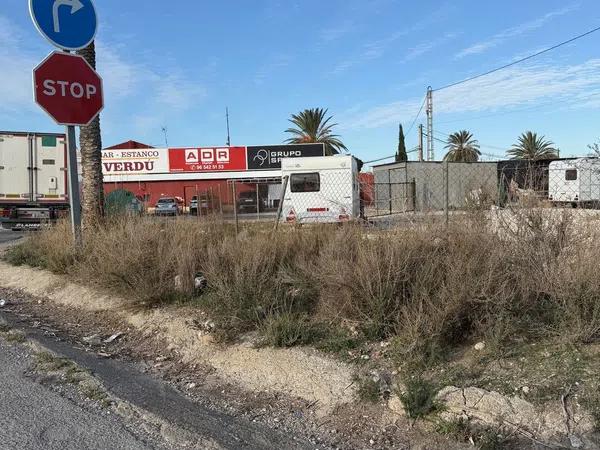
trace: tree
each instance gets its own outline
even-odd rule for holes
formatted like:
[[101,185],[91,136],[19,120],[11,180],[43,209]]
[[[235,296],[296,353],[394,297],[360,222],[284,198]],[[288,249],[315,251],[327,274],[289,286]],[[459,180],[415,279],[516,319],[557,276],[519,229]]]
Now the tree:
[[336,154],[348,150],[339,138],[339,135],[333,134],[333,128],[338,125],[334,123],[329,123],[333,116],[326,117],[328,110],[320,108],[315,108],[311,109],[306,109],[297,114],[292,114],[290,121],[297,128],[289,128],[284,131],[294,136],[284,142],[296,144],[303,143],[325,143],[325,155],[331,155]]
[[[81,157],[82,179],[82,230],[84,234],[94,228],[103,220],[104,214],[104,192],[102,166],[102,146],[100,122],[100,116],[98,116],[87,126],[80,128],[80,137],[79,137]],[[83,56],[94,69],[96,68],[96,57],[95,44],[93,41],[89,46],[77,52],[79,55]]]
[[465,130],[461,130],[450,135],[447,140],[447,144],[444,148],[449,149],[444,157],[444,161],[457,162],[474,162],[478,161],[481,154],[479,148],[479,144],[477,140],[473,139],[473,134]]
[[399,139],[398,148],[397,152],[395,156],[395,161],[398,162],[407,161],[408,159],[405,143],[405,136],[404,136],[402,124],[400,124],[399,127]]
[[558,150],[554,147],[554,143],[545,139],[545,136],[539,136],[531,131],[527,131],[518,138],[518,142],[506,153],[513,159],[520,159],[533,161],[556,158],[558,157]]
[[590,157],[594,157],[599,158],[600,156],[600,141],[592,144],[590,144],[587,146],[590,151],[591,149],[591,153],[589,155]]

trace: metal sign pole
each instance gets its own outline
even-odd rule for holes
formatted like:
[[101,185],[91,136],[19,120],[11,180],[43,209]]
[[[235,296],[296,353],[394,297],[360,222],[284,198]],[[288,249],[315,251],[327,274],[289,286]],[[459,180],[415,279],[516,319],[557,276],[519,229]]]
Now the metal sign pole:
[[79,188],[77,161],[75,127],[73,126],[66,126],[67,133],[68,153],[68,179],[70,208],[72,229],[76,244],[77,245],[81,245],[81,208]]
[[279,225],[279,221],[280,221],[283,208],[283,205],[287,188],[289,180],[289,175],[288,177],[287,175],[283,177],[282,183],[282,187],[278,207],[276,219],[274,226],[274,230],[277,230]]

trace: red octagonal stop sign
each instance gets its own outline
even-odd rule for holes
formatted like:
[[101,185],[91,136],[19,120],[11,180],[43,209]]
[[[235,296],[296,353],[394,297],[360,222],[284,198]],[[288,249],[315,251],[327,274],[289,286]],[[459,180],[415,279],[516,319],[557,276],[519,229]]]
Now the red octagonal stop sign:
[[103,92],[102,79],[83,57],[76,55],[59,52],[53,52],[35,68],[33,73],[35,100],[59,125],[68,125],[83,126],[87,125],[99,114],[103,107]]

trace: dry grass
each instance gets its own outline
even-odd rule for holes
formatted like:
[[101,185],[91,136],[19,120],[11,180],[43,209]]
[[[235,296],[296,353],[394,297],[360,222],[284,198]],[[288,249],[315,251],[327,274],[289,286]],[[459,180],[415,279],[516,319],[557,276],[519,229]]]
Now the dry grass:
[[11,263],[15,265],[26,265],[48,269],[55,273],[64,274],[75,264],[76,253],[73,247],[73,240],[69,223],[67,222],[61,222],[54,227],[33,235],[23,243],[9,248],[6,253],[5,258]]
[[[534,209],[511,216],[510,225],[498,230],[498,223],[489,227],[489,219],[463,217],[447,230],[433,225],[410,230],[376,231],[352,227],[308,227],[301,229],[283,229],[276,233],[260,227],[248,229],[239,237],[224,223],[181,220],[128,219],[112,222],[85,239],[85,246],[77,255],[72,251],[65,224],[36,235],[12,249],[8,257],[11,262],[42,266],[59,273],[69,272],[83,281],[116,291],[135,302],[160,302],[194,298],[193,276],[200,271],[208,281],[208,288],[197,302],[210,312],[228,338],[259,329],[272,345],[287,346],[314,342],[327,348],[328,334],[320,330],[329,329],[340,349],[352,344],[344,330],[354,330],[356,340],[392,339],[392,351],[400,361],[413,360],[425,365],[478,338],[499,348],[515,340],[553,339],[562,343],[589,342],[600,339],[600,277],[596,276],[600,247],[594,244],[599,234],[575,225],[566,214],[547,214]],[[183,280],[178,290],[174,282],[176,275]]]

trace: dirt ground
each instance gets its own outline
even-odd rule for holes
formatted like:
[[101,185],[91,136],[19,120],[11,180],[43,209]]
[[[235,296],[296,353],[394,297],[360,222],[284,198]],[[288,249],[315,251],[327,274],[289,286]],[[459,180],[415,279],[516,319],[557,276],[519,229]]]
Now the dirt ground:
[[[318,403],[288,396],[276,391],[262,390],[250,391],[220,378],[213,368],[206,365],[184,362],[176,347],[167,343],[159,337],[150,337],[136,330],[110,311],[87,312],[59,305],[42,297],[31,296],[14,290],[0,289],[0,298],[7,300],[10,304],[3,309],[42,329],[47,333],[105,357],[137,362],[142,370],[163,379],[204,405],[216,407],[236,415],[241,415],[276,428],[283,427],[303,435],[327,448],[346,449],[402,449],[473,448],[467,445],[455,442],[431,431],[429,426],[416,426],[401,415],[394,413],[383,404],[347,403],[337,407],[326,415],[317,413]],[[102,340],[118,332],[124,333],[121,337],[109,344],[102,343],[97,346],[91,336],[100,336]]]

